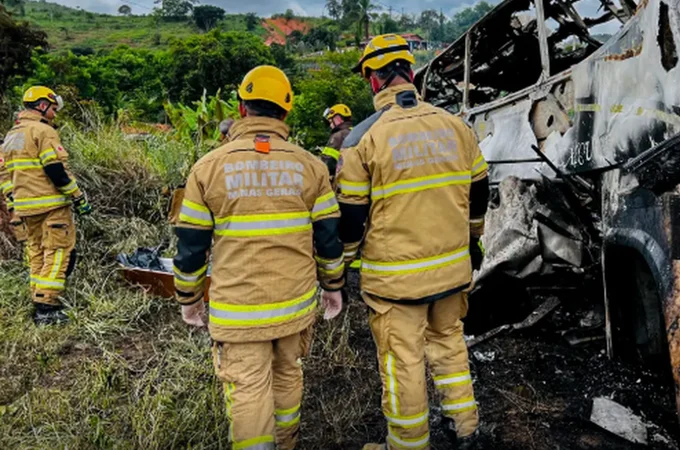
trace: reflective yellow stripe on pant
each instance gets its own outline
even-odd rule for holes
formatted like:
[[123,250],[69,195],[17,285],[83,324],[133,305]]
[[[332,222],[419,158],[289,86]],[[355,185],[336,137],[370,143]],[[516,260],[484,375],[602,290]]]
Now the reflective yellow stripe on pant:
[[75,226],[70,207],[63,207],[40,215],[23,217],[23,221],[26,227],[28,240],[27,244],[31,274],[30,279],[34,303],[59,304],[58,297],[65,288],[69,268],[72,264],[73,252],[75,245]]
[[284,338],[271,341],[215,344],[213,348],[213,354],[216,373],[224,384],[225,400],[230,426],[229,434],[233,449],[277,450],[295,450],[300,426],[303,377],[299,359],[306,355],[311,332],[311,328]]
[[364,299],[371,309],[370,326],[377,346],[383,390],[382,408],[388,425],[387,441],[390,449],[429,449],[429,405],[426,388],[424,360],[426,356],[435,377],[435,384],[442,396],[442,413],[454,420],[460,437],[471,434],[477,428],[477,412],[467,358],[467,348],[463,339],[460,318],[464,313],[462,292],[430,304],[420,305],[409,305],[390,303],[364,293]]

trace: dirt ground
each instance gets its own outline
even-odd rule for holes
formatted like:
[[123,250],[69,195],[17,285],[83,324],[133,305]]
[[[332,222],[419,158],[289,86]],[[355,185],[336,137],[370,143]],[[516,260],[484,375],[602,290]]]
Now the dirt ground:
[[[648,424],[649,449],[677,449],[680,442],[680,428],[674,404],[672,387],[666,373],[619,361],[611,361],[606,356],[604,339],[598,339],[584,346],[572,348],[558,332],[576,325],[592,309],[587,299],[574,300],[572,295],[548,317],[531,329],[494,338],[471,349],[471,363],[477,400],[480,408],[482,434],[473,449],[575,449],[629,449],[642,448],[597,427],[589,421],[593,398],[605,396],[629,408]],[[366,324],[366,310],[359,300],[355,287],[344,326],[350,330],[347,345],[355,354],[354,362],[338,368],[332,373],[318,373],[327,367],[328,361],[318,361],[318,356],[329,357],[323,348],[313,350],[306,369],[305,421],[301,430],[302,449],[360,449],[365,442],[381,442],[385,432],[385,423],[379,411],[381,389],[375,359],[375,349]],[[436,402],[431,400],[431,433],[433,449],[454,449],[439,430]],[[471,311],[483,308],[471,300]],[[316,342],[316,346],[325,346],[324,342]],[[435,393],[430,385],[431,399]]]

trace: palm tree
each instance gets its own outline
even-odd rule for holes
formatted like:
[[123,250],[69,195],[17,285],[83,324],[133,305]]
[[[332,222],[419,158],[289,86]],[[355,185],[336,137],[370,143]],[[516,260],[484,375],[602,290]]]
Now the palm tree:
[[358,0],[357,4],[358,8],[358,14],[359,18],[358,25],[361,28],[363,25],[364,36],[367,41],[369,38],[369,27],[372,13],[380,9],[377,5],[371,2],[371,0]]

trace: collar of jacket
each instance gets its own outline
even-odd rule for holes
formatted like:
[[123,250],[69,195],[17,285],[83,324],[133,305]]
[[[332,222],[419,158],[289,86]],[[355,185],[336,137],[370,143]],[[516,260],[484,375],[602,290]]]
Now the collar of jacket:
[[257,134],[270,135],[275,135],[283,140],[287,140],[290,132],[288,126],[281,120],[265,117],[254,117],[246,117],[235,122],[230,129],[229,134],[229,139],[234,140],[248,138],[254,138]]
[[48,125],[52,125],[52,123],[46,119],[39,113],[35,111],[29,110],[23,110],[18,114],[17,121],[24,121],[24,120],[41,122]]
[[383,109],[388,106],[394,105],[396,102],[396,96],[400,93],[406,91],[415,91],[419,101],[422,98],[418,95],[416,87],[411,83],[407,83],[386,88],[386,89],[375,95],[374,100],[374,106],[376,111],[379,111]]
[[348,129],[352,128],[352,123],[348,121],[341,123],[340,125],[336,127],[331,130],[331,134],[337,133],[337,132]]

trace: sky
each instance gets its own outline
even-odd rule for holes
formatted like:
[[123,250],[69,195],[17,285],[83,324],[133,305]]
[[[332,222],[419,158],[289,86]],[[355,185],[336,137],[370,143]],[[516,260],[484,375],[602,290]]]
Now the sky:
[[[239,2],[223,0],[203,0],[198,4],[210,4],[218,6],[224,9],[229,13],[242,13],[253,12],[261,16],[269,16],[275,13],[282,13],[287,9],[292,9],[297,15],[308,16],[321,16],[324,12],[325,0],[250,0],[246,2]],[[445,14],[453,14],[458,10],[475,4],[476,0],[423,0],[416,2],[405,0],[390,1],[386,0],[373,0],[387,13],[391,5],[394,14],[401,13],[402,9],[407,13],[417,13],[426,9],[442,9]],[[120,5],[124,3],[130,5],[134,14],[148,14],[154,6],[153,0],[50,0],[71,7],[79,7],[85,10],[102,13],[115,14]],[[499,0],[492,0],[488,2],[495,4]]]
[[[199,4],[210,4],[218,6],[224,9],[229,13],[243,13],[252,12],[264,17],[283,12],[287,9],[292,9],[295,14],[303,16],[320,16],[324,14],[325,0],[251,0],[242,2],[222,0],[201,0]],[[418,13],[427,9],[442,10],[448,17],[462,9],[472,6],[479,1],[473,0],[421,0],[417,2],[406,0],[372,0],[381,7],[383,12],[389,12],[390,6],[394,15],[405,13],[409,14]],[[154,0],[49,0],[71,7],[79,7],[88,11],[111,14],[116,14],[119,7],[123,4],[128,4],[132,9],[133,14],[149,14],[154,6]],[[595,16],[600,5],[599,0],[582,0],[576,5],[580,13]],[[605,32],[612,33],[618,29],[618,25],[612,24],[601,27],[596,32]],[[501,0],[486,0],[492,4],[497,4]]]

